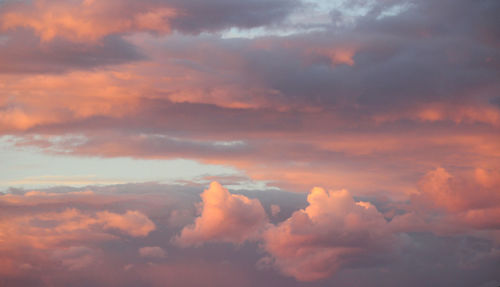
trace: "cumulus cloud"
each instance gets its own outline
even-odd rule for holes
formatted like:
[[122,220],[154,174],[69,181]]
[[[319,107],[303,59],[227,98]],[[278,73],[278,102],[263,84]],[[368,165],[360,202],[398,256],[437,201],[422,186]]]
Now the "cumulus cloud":
[[287,276],[292,276],[301,281],[311,281],[329,277],[341,268],[365,264],[381,253],[386,252],[393,242],[393,234],[388,231],[387,223],[382,214],[371,204],[367,202],[356,202],[347,190],[333,191],[326,191],[321,188],[313,188],[309,194],[307,200],[309,204],[306,208],[293,213],[291,217],[281,223],[266,230],[263,235],[264,248],[273,258],[265,258],[261,263],[271,264]]
[[116,237],[105,231],[110,230],[119,230],[121,233],[136,237],[143,237],[148,235],[155,227],[154,223],[145,215],[137,211],[128,211],[124,214],[115,213],[107,211],[98,212],[94,215],[75,209],[67,209],[61,212],[45,212],[34,214],[24,214],[0,220],[0,225],[2,229],[0,232],[0,240],[5,246],[13,248],[16,246],[27,246],[31,248],[46,249],[60,244],[65,242],[76,241],[91,241],[110,240]]
[[[137,184],[94,187],[90,193],[87,188],[52,188],[33,191],[11,190],[13,194],[4,194],[0,212],[0,273],[7,286],[38,286],[34,283],[50,277],[53,286],[76,285],[163,286],[166,282],[173,285],[200,286],[199,277],[192,274],[203,274],[204,285],[234,286],[237,281],[240,285],[307,286],[314,280],[318,286],[351,286],[354,281],[364,285],[401,286],[402,282],[411,282],[410,287],[428,284],[429,277],[420,278],[420,273],[407,271],[420,268],[438,285],[475,286],[498,278],[496,267],[498,260],[498,216],[491,212],[498,203],[476,203],[474,208],[458,209],[431,204],[439,196],[427,197],[421,202],[385,204],[377,199],[368,202],[355,200],[346,190],[330,191],[315,187],[308,195],[306,207],[305,195],[274,190],[262,191],[241,191],[242,195],[232,194],[214,182],[202,195],[202,202],[198,204],[200,215],[195,219],[193,204],[200,193],[199,187],[174,186],[157,184]],[[444,184],[452,188],[459,182],[468,182],[489,192],[491,197],[497,189],[497,173],[490,169],[477,169],[465,174],[443,169],[431,171],[421,181],[420,188],[427,186],[428,192],[439,192]],[[262,206],[270,207],[278,203],[282,212],[275,219],[292,214],[289,218],[275,224],[268,223]],[[143,236],[149,225],[136,211],[144,207],[148,206],[147,217],[155,220],[155,231]],[[401,212],[412,213],[414,223],[424,223],[423,227],[416,224],[400,226]],[[220,241],[239,245],[246,240],[255,240],[256,244],[235,249],[232,244],[208,245],[202,243]],[[172,238],[180,247],[199,246],[195,249],[171,248],[166,255],[166,247],[157,242],[167,242]],[[395,206],[399,208],[388,224],[382,215]],[[446,226],[459,226],[461,230],[446,233]],[[173,220],[175,211],[190,211]],[[474,197],[474,193],[457,193],[459,197]],[[117,274],[111,281],[105,275],[110,273]],[[227,277],[227,269],[231,268],[231,278]],[[186,227],[188,218],[195,221]],[[106,200],[105,196],[113,196],[113,200]],[[432,181],[437,187],[431,190]]]
[[175,237],[175,242],[181,246],[199,246],[206,242],[214,241],[227,242],[238,244],[242,244],[247,240],[256,239],[260,232],[267,222],[267,216],[259,200],[255,199],[251,199],[243,195],[233,194],[216,182],[212,182],[209,188],[204,191],[201,195],[202,201],[200,207],[200,216],[196,218],[194,224],[184,227],[179,236]]
[[491,207],[499,204],[500,196],[497,191],[500,186],[499,174],[497,170],[489,171],[480,168],[456,175],[451,175],[445,168],[439,168],[429,171],[419,182],[419,189],[420,193],[412,197],[412,201],[416,204],[420,204],[424,207],[442,209],[454,212],[474,209]]
[[437,168],[426,173],[419,182],[419,193],[413,195],[405,213],[394,218],[391,224],[396,230],[411,231],[430,231],[441,235],[460,234],[473,234],[479,231],[486,231],[489,237],[499,242],[497,233],[500,228],[500,193],[500,183],[498,170],[477,169],[452,173],[443,168]]
[[145,215],[138,211],[132,211],[128,210],[125,214],[118,214],[106,211],[101,212],[97,213],[97,221],[103,224],[105,228],[111,228],[120,230],[129,234],[132,236],[146,236],[152,231],[156,228],[155,224]]

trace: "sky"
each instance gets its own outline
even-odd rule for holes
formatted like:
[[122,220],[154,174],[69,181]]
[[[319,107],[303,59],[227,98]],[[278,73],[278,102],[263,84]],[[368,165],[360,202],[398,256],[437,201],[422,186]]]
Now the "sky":
[[139,286],[288,286],[433,286],[500,287],[500,16],[499,0],[105,0],[0,0],[0,286]]

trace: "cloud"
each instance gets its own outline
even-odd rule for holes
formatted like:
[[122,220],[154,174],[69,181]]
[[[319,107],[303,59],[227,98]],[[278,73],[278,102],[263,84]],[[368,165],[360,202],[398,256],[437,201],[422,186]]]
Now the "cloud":
[[[87,202],[92,203],[97,196],[92,190],[88,190],[73,192],[52,192],[32,190],[21,194],[16,194],[8,193],[0,196],[0,205],[9,206],[7,205],[16,206],[34,206],[44,204],[55,204],[59,203],[80,202]],[[109,198],[101,197],[102,200],[109,200]]]
[[89,70],[145,60],[147,56],[142,54],[138,49],[128,42],[117,36],[110,36],[105,38],[100,41],[99,45],[86,46],[63,39],[59,39],[46,43],[41,43],[37,36],[27,31],[16,31],[9,34],[4,43],[0,45],[0,74],[13,74],[17,75],[26,74],[59,74],[76,70]]
[[201,194],[202,202],[200,206],[200,216],[196,218],[194,224],[184,227],[179,236],[175,237],[175,242],[179,245],[184,247],[189,246],[199,246],[207,242],[213,241],[228,242],[236,244],[241,244],[248,240],[255,239],[259,236],[259,233],[267,222],[267,216],[259,200],[255,199],[250,199],[243,195],[232,194],[226,189],[216,182],[212,182],[209,188]]
[[272,216],[276,216],[280,213],[281,209],[279,205],[273,204],[271,206],[271,212]]
[[[369,13],[357,20],[356,25],[337,27],[325,26],[323,30],[283,37],[257,37],[253,39],[223,39],[218,34],[186,35],[175,33],[166,38],[131,31],[124,39],[118,35],[102,38],[102,45],[85,48],[55,38],[44,47],[28,44],[28,51],[14,45],[8,50],[22,58],[32,52],[51,54],[51,60],[35,68],[36,75],[15,74],[11,71],[1,76],[3,97],[0,97],[0,133],[8,135],[19,135],[26,145],[43,146],[49,152],[88,156],[152,158],[162,159],[185,158],[231,166],[244,171],[253,179],[265,180],[281,188],[295,190],[309,189],[312,185],[329,186],[335,189],[346,187],[355,194],[384,190],[402,197],[416,191],[413,182],[424,172],[437,166],[493,166],[499,150],[498,132],[500,111],[494,101],[500,87],[494,80],[498,78],[497,51],[491,41],[482,41],[474,31],[483,31],[491,37],[495,32],[493,15],[485,9],[498,10],[496,2],[486,0],[484,5],[470,5],[467,1],[451,2],[419,1],[403,12],[378,19]],[[81,135],[83,140],[63,143],[56,141],[31,141],[29,136],[64,136],[69,133]],[[211,4],[223,6],[224,1],[209,2],[189,1],[167,4],[191,7],[182,11],[189,14]],[[267,7],[265,3],[241,1],[233,5],[246,5]],[[116,51],[125,51],[115,66],[111,56]],[[481,16],[464,18],[447,11]],[[134,58],[129,47],[146,58]],[[321,170],[310,172],[314,165],[321,165]],[[44,70],[65,73],[47,75]],[[22,67],[17,62],[8,67]]]
[[500,196],[498,192],[500,185],[498,170],[487,170],[480,168],[458,172],[453,174],[441,167],[426,173],[419,182],[419,193],[412,196],[408,207],[406,207],[407,212],[394,218],[391,224],[395,229],[405,231],[430,231],[440,235],[461,234],[473,234],[479,231],[487,233],[486,237],[499,242],[497,233],[500,228],[499,216],[500,212]]
[[[356,19],[356,25],[334,27],[326,25],[320,30],[280,37],[273,36],[250,39],[224,39],[218,34],[190,35],[202,21],[223,21],[221,13],[251,13],[255,9],[262,12],[271,6],[282,12],[296,6],[291,2],[238,1],[185,1],[147,2],[137,9],[122,8],[127,2],[86,3],[104,14],[124,18],[127,13],[144,13],[170,5],[182,13],[173,17],[185,17],[192,26],[189,35],[175,33],[167,37],[157,37],[132,30],[124,37],[118,34],[102,38],[99,45],[85,47],[57,37],[45,44],[36,43],[31,32],[20,29],[11,30],[0,48],[7,50],[6,73],[1,75],[0,134],[19,135],[23,144],[45,147],[46,151],[83,156],[154,158],[188,158],[210,163],[228,165],[244,171],[253,179],[264,180],[284,189],[303,190],[315,185],[342,188],[348,186],[352,193],[370,193],[373,187],[404,197],[415,191],[413,182],[423,173],[436,166],[493,167],[499,148],[498,134],[500,111],[494,100],[500,89],[495,80],[498,76],[498,51],[495,47],[495,12],[499,7],[495,1],[485,1],[483,5],[472,5],[466,1],[418,1],[405,10],[390,16],[377,18],[383,5]],[[64,136],[68,133],[82,135],[79,141],[31,141],[30,136]],[[4,11],[38,10],[31,2],[18,6],[5,5]],[[202,11],[219,17],[198,18]],[[33,74],[18,74],[12,67],[27,71]],[[322,165],[319,171],[310,172],[314,165]],[[84,2],[63,2],[77,7]],[[238,11],[243,5],[252,9]]]
[[127,233],[132,236],[143,237],[147,236],[150,232],[156,229],[155,224],[145,215],[138,211],[132,211],[128,210],[125,214],[118,214],[105,211],[100,212],[96,213],[98,222],[102,223],[105,228],[117,229]]
[[[287,191],[302,191],[314,186],[326,186],[337,191],[313,190],[305,203],[305,194],[240,191],[234,195],[216,183],[202,194],[198,217],[193,205],[202,189],[154,184],[123,185],[91,188],[92,192],[61,188],[25,192],[13,189],[0,196],[0,273],[8,286],[52,285],[119,286],[165,285],[165,276],[172,285],[198,285],[202,276],[208,285],[306,286],[316,279],[324,286],[405,285],[476,286],[499,279],[497,272],[500,236],[499,174],[500,162],[500,59],[500,2],[493,0],[358,1],[336,5],[331,12],[324,8],[332,3],[313,5],[291,0],[142,0],[64,0],[0,1],[0,135],[18,149],[35,147],[51,156],[120,157],[156,159],[187,158],[234,168],[250,178]],[[160,254],[168,248],[168,260],[151,264],[140,253]],[[29,160],[9,169],[7,173],[37,165]],[[204,244],[211,241],[241,245],[248,241],[253,243],[236,249],[230,244]],[[257,258],[264,256],[257,266],[274,268],[277,272],[254,268]],[[35,177],[30,178],[57,184],[53,179]],[[318,12],[319,17],[309,17],[311,9]],[[59,272],[63,268],[79,272]],[[270,211],[270,220],[262,207]]]
[[95,1],[91,0],[79,1],[60,0],[56,1],[36,0],[32,2],[24,2],[6,1],[0,8],[0,29],[7,31],[20,28],[30,28],[39,36],[42,41],[47,42],[59,37],[65,38],[75,42],[88,43],[95,42],[109,35],[137,32],[149,32],[159,34],[169,34],[173,29],[189,33],[199,33],[203,31],[215,31],[233,27],[249,28],[267,25],[283,19],[299,4],[295,1],[283,0],[264,1],[260,0],[248,0],[235,2],[222,0],[208,1],[179,1],[175,0],[167,1],[142,1],[140,4],[130,0]]
[[[36,286],[48,278],[53,286],[62,286],[83,284],[87,286],[163,286],[166,282],[172,285],[199,286],[201,276],[205,285],[230,286],[269,286],[337,286],[368,285],[401,286],[402,282],[417,287],[432,281],[435,285],[478,286],[485,282],[499,279],[496,268],[499,256],[498,225],[492,225],[498,216],[490,212],[497,204],[480,201],[463,209],[450,208],[446,205],[430,204],[436,196],[409,203],[376,197],[360,200],[344,190],[332,191],[316,188],[307,195],[274,190],[242,190],[240,195],[231,194],[219,185],[213,184],[202,194],[199,185],[190,187],[151,183],[73,188],[59,187],[30,191],[11,189],[0,209],[0,275],[7,286]],[[485,189],[478,193],[457,193],[459,197],[473,198],[483,192],[495,192],[497,180],[496,170],[478,169],[463,174],[446,170],[430,171],[421,181],[419,189],[429,185],[444,186],[436,177],[449,178],[444,182],[452,187],[465,182]],[[155,229],[145,237],[137,222],[147,223],[137,213],[128,211],[140,210],[143,215],[154,220]],[[206,215],[223,214],[225,219],[199,229],[201,218]],[[279,203],[281,212],[269,223],[261,206],[270,207]],[[408,213],[415,224],[402,226],[397,222]],[[203,201],[198,204],[200,215],[196,218],[193,206],[201,192]],[[192,242],[180,242],[184,230],[190,230]],[[395,209],[389,222],[381,215],[390,213]],[[206,242],[227,242],[232,244],[203,244]],[[187,211],[176,219],[175,211]],[[238,248],[245,240],[255,241]],[[467,213],[476,223],[467,222]],[[435,193],[442,189],[431,190],[428,186],[428,192]],[[482,211],[488,211],[480,221]],[[195,223],[186,226],[188,219]],[[452,233],[445,226],[453,226]],[[110,279],[109,273],[117,275]],[[188,249],[181,247],[198,246]]]
[[416,204],[422,204],[422,207],[428,207],[436,209],[443,209],[447,211],[454,212],[492,207],[499,204],[500,196],[496,191],[500,186],[500,181],[498,178],[499,173],[495,170],[489,171],[484,169],[478,168],[471,172],[471,171],[454,176],[442,167],[428,172],[419,182],[419,186],[420,194],[413,196],[412,201]]
[[387,223],[382,214],[371,204],[367,202],[356,202],[347,190],[333,191],[326,191],[321,188],[313,188],[309,194],[307,200],[309,204],[306,208],[295,212],[285,221],[267,229],[263,235],[264,248],[272,257],[260,262],[271,264],[285,275],[294,277],[298,280],[305,281],[310,281],[327,278],[342,268],[369,264],[375,258],[390,250],[391,245],[395,242],[393,236],[387,227]]
[[161,247],[155,246],[145,246],[147,247],[143,247],[139,248],[139,254],[141,257],[152,258],[162,258],[166,257],[166,253]]
[[26,246],[30,248],[45,249],[67,242],[81,242],[88,241],[113,240],[115,236],[105,231],[111,230],[118,230],[122,233],[135,237],[143,237],[148,235],[155,227],[154,223],[147,217],[143,214],[137,211],[128,211],[124,214],[113,213],[108,211],[102,211],[92,215],[76,209],[67,209],[60,212],[44,212],[32,214],[24,214],[17,216],[13,216],[8,220],[5,219],[0,221],[0,225],[3,229],[0,233],[0,239],[6,247]]
[[66,268],[71,271],[74,271],[82,269],[92,264],[94,260],[94,252],[92,249],[82,246],[74,246],[64,249],[60,249],[53,252],[52,255],[53,259],[58,261]]
[[107,35],[137,30],[143,30],[164,33],[171,31],[167,20],[177,13],[173,8],[163,7],[153,10],[150,3],[143,5],[134,5],[133,1],[108,1],[104,2],[98,1],[52,1],[36,0],[31,3],[24,3],[16,2],[4,4],[1,11],[2,19],[0,26],[4,31],[21,27],[27,27],[33,29],[39,36],[42,41],[50,41],[57,37],[63,37],[73,41],[80,42],[95,41]]

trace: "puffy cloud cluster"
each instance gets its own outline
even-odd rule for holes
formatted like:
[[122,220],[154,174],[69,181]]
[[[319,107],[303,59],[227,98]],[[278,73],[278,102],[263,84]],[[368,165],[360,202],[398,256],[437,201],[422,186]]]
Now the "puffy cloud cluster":
[[488,238],[500,243],[500,178],[497,170],[487,170],[479,168],[471,171],[451,173],[442,167],[427,172],[419,182],[419,193],[411,196],[410,204],[406,208],[406,213],[395,217],[391,223],[394,229],[407,232],[416,231],[430,231],[440,235],[461,234],[474,234],[481,231]]
[[147,236],[151,231],[155,230],[155,224],[145,215],[138,211],[132,211],[128,210],[125,214],[118,214],[106,211],[101,212],[97,213],[98,222],[104,225],[105,228],[108,228],[121,230],[133,236]]
[[299,280],[308,281],[327,278],[341,268],[365,265],[376,257],[389,250],[394,241],[393,235],[388,228],[388,224],[382,214],[369,202],[356,202],[347,190],[333,191],[326,191],[321,188],[314,188],[308,196],[307,200],[309,204],[306,208],[296,211],[287,220],[266,230],[263,235],[264,249],[272,255],[271,263],[285,275],[292,276]]
[[121,233],[136,237],[143,237],[147,235],[156,228],[154,223],[145,215],[137,211],[128,211],[124,214],[115,213],[107,211],[103,211],[93,214],[89,214],[76,209],[67,209],[60,212],[49,212],[16,216],[5,218],[0,221],[0,225],[3,229],[0,233],[0,240],[8,245],[26,245],[35,248],[46,248],[60,244],[65,242],[74,240],[78,241],[106,239],[111,239],[115,236],[105,231],[109,230],[117,230]]
[[200,206],[201,212],[200,216],[196,218],[194,224],[185,227],[179,236],[175,238],[175,242],[181,246],[188,246],[193,245],[198,246],[206,242],[214,241],[227,242],[238,244],[242,244],[247,240],[256,239],[267,222],[267,215],[259,200],[255,199],[250,199],[243,195],[232,194],[226,189],[216,182],[212,182],[209,188],[201,194],[202,202]]
[[[202,194],[201,213],[193,225],[186,226],[175,240],[180,246],[200,245],[206,242],[228,242],[240,244],[249,239],[259,239],[264,249],[270,256],[261,259],[259,266],[272,265],[282,273],[302,281],[310,281],[328,278],[341,268],[374,264],[383,253],[391,250],[396,240],[383,215],[369,202],[356,202],[347,190],[327,191],[321,188],[314,188],[307,197],[309,205],[305,208],[294,212],[291,217],[276,225],[267,224],[267,218],[259,200],[255,199],[251,200],[244,196],[231,194],[218,183],[213,182],[207,190]],[[277,214],[276,205],[272,205],[273,214]]]
[[[62,268],[72,271],[79,272],[97,265],[107,258],[106,252],[102,252],[100,245],[112,241],[119,241],[129,237],[142,238],[147,237],[156,227],[155,223],[145,214],[134,209],[118,212],[105,210],[117,202],[116,196],[103,195],[87,189],[79,190],[70,189],[70,191],[61,191],[55,192],[51,190],[10,193],[0,195],[0,263],[4,268],[3,273],[6,278],[16,278],[16,276],[30,276],[44,270],[49,273],[55,269]],[[124,202],[129,199],[125,196],[118,201]]]
[[[49,282],[54,286],[66,286],[78,282],[95,286],[161,286],[166,283],[184,286],[198,286],[202,283],[233,287],[236,281],[241,285],[308,286],[314,281],[320,286],[351,286],[352,282],[390,286],[399,286],[410,279],[410,286],[419,286],[430,280],[438,285],[477,286],[499,278],[495,268],[498,257],[498,218],[493,211],[498,209],[498,178],[495,171],[479,169],[467,175],[438,169],[429,172],[420,182],[420,194],[413,197],[410,203],[358,200],[347,190],[327,191],[321,188],[313,188],[308,195],[278,191],[245,191],[235,195],[214,181],[202,194],[199,188],[153,184],[123,185],[75,189],[52,189],[24,192],[18,189],[0,196],[0,274],[7,286],[38,286],[34,282]],[[419,278],[418,269],[439,279]],[[202,199],[198,204],[198,216],[193,206],[200,194]],[[472,186],[479,190],[475,193],[463,191]],[[239,248],[226,244],[213,245],[214,241],[231,243]],[[474,201],[475,195],[491,199]],[[274,215],[268,220],[265,209]],[[107,276],[110,272],[118,275],[112,279]],[[457,205],[451,198],[460,198]],[[140,212],[147,205],[147,213]]]
[[458,212],[467,210],[480,209],[492,207],[499,205],[500,199],[500,194],[498,191],[500,187],[500,174],[496,170],[490,171],[484,169],[478,168],[471,172],[453,175],[443,168],[439,168],[430,171],[420,180],[419,187],[420,193],[412,198],[413,202],[430,208],[440,209],[451,212]]
[[[206,242],[228,242],[240,244],[249,239],[257,239],[267,255],[260,259],[256,266],[266,269],[270,267],[287,276],[293,277],[300,281],[313,281],[329,278],[346,269],[351,269],[380,266],[394,259],[402,249],[412,249],[415,243],[410,233],[430,232],[440,236],[478,236],[478,231],[489,231],[479,236],[497,244],[499,226],[498,217],[498,190],[496,173],[477,169],[470,178],[462,176],[455,178],[441,168],[426,174],[420,182],[420,194],[413,196],[409,205],[399,204],[397,214],[389,212],[390,221],[370,202],[356,201],[347,190],[326,191],[322,188],[313,188],[307,198],[308,205],[304,208],[293,212],[289,218],[275,224],[268,224],[264,212],[245,212],[246,218],[242,220],[242,211],[250,207],[230,208],[236,204],[231,202],[242,195],[233,195],[216,183],[212,183],[211,187],[202,194],[201,216],[196,219],[195,224],[185,227],[175,241],[179,246],[200,245]],[[481,251],[486,258],[495,258],[495,247],[489,251]],[[277,214],[277,205],[270,205],[273,215]],[[253,205],[261,207],[259,200],[253,199]],[[470,263],[461,264],[476,264],[469,260],[464,260]],[[476,193],[470,193],[476,187]]]

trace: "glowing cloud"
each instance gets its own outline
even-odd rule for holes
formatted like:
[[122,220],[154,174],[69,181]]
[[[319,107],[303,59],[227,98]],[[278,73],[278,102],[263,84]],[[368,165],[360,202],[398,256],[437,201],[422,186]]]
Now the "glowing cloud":
[[246,196],[229,193],[229,191],[216,182],[212,182],[209,188],[201,194],[202,202],[200,206],[201,212],[200,216],[195,219],[195,223],[184,228],[179,236],[175,238],[175,242],[181,246],[199,246],[206,242],[214,241],[227,242],[241,244],[247,240],[256,239],[267,221],[267,216],[260,202],[256,199],[250,199]]
[[[4,30],[14,29],[18,27],[27,27],[33,29],[40,37],[42,41],[50,41],[57,37],[62,37],[81,43],[96,41],[109,34],[122,33],[133,31],[150,31],[162,33],[170,32],[168,20],[176,14],[175,9],[164,7],[157,9],[149,3],[142,5],[134,5],[130,1],[54,1],[36,0],[33,5],[26,3],[19,3],[13,4],[3,11],[0,26]],[[134,7],[124,7],[128,4]],[[121,13],[116,13],[117,9]]]
[[367,202],[356,202],[347,190],[333,191],[326,191],[321,188],[314,188],[307,197],[309,205],[304,209],[294,212],[290,218],[283,222],[266,230],[263,236],[265,250],[270,254],[272,258],[265,258],[260,262],[271,264],[284,274],[302,281],[311,281],[329,277],[340,268],[348,266],[356,266],[367,259],[385,252],[393,242],[393,236],[388,230],[386,221],[383,216],[374,206]]
[[121,230],[133,236],[146,236],[152,231],[156,228],[154,223],[145,215],[138,211],[132,211],[128,210],[125,214],[118,214],[105,211],[97,213],[97,221],[103,224],[105,228],[109,228]]

